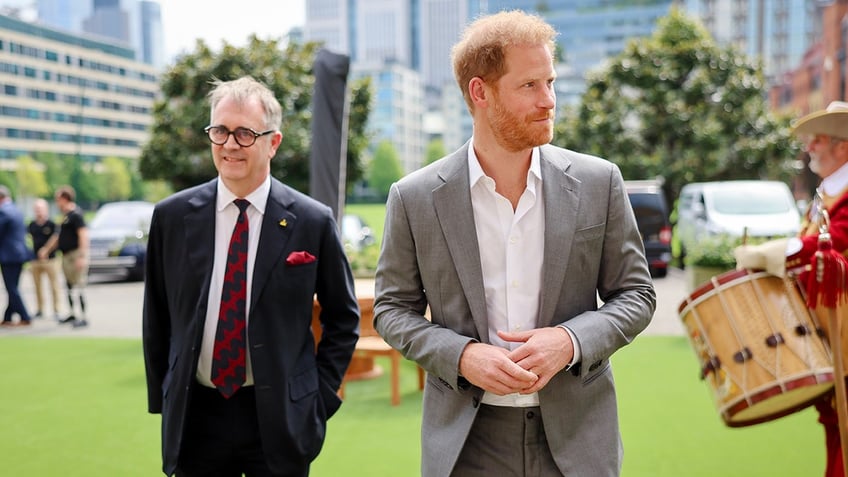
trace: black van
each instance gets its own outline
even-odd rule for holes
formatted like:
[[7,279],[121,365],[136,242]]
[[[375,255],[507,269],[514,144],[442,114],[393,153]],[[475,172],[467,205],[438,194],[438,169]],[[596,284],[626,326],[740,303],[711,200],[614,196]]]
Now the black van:
[[647,259],[652,277],[664,277],[667,273],[668,265],[672,258],[671,249],[672,228],[670,222],[667,203],[662,187],[662,182],[658,180],[638,180],[636,181],[625,181],[625,185],[644,245]]

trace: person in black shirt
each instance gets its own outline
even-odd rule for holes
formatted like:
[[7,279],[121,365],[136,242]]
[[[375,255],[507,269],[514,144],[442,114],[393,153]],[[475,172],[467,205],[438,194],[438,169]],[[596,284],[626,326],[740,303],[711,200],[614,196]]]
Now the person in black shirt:
[[[57,249],[62,252],[62,266],[67,286],[70,315],[60,322],[65,323],[70,323],[75,327],[82,327],[88,325],[85,308],[84,289],[87,282],[89,241],[88,232],[82,212],[75,203],[75,190],[69,186],[62,186],[56,190],[55,196],[56,204],[65,213],[65,217],[61,225],[59,234],[52,237],[38,252],[38,257],[42,259],[48,257],[51,252]],[[76,294],[79,311],[79,319],[74,310],[74,298]]]
[[[45,316],[45,308],[44,304],[46,292],[44,288],[44,280],[46,276],[50,289],[54,319],[59,320],[60,298],[57,262],[55,258],[55,250],[44,259],[33,260],[30,264],[30,270],[35,286],[37,306],[34,318],[40,318]],[[34,219],[28,224],[28,232],[32,239],[33,250],[40,250],[51,238],[58,233],[58,228],[55,222],[49,218],[49,209],[47,201],[43,199],[37,199],[33,205]]]

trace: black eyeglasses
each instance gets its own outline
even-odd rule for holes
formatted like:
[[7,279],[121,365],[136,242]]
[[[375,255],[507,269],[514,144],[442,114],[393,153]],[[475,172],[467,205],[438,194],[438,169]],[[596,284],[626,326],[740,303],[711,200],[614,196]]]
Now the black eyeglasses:
[[257,138],[275,132],[275,130],[269,130],[260,133],[250,128],[239,127],[232,131],[223,126],[215,126],[211,125],[204,128],[204,131],[212,143],[218,145],[224,145],[231,134],[237,143],[242,147],[250,147],[255,143]]

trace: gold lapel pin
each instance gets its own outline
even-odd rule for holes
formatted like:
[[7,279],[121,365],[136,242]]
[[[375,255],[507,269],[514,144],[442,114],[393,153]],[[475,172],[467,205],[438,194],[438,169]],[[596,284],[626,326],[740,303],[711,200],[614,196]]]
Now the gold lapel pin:
[[288,226],[287,221],[286,219],[282,219],[279,223],[280,226],[284,228]]

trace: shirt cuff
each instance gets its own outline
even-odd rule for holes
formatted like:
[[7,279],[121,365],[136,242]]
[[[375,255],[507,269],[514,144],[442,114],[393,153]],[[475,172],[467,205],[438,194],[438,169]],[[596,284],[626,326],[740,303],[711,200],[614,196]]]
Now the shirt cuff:
[[570,370],[574,366],[578,364],[581,361],[582,355],[579,343],[576,338],[573,332],[568,328],[562,324],[558,326],[565,330],[569,335],[571,339],[573,346],[574,352],[573,357],[571,361],[565,368],[566,371]]

